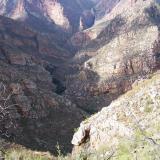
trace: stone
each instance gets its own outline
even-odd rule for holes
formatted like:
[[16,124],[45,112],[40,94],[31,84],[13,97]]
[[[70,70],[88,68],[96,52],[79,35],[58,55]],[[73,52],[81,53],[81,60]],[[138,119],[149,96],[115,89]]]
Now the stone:
[[[65,93],[70,99],[74,99],[81,108],[89,110],[91,112],[98,111],[102,107],[109,104],[120,95],[126,92],[132,88],[132,84],[140,77],[145,77],[155,71],[159,69],[159,60],[158,55],[159,51],[159,35],[158,24],[154,23],[149,19],[147,18],[149,13],[146,12],[146,8],[152,8],[152,4],[154,7],[154,2],[151,4],[152,0],[147,1],[137,1],[132,7],[129,1],[124,1],[124,4],[120,1],[114,1],[113,7],[117,3],[118,3],[104,18],[97,21],[94,26],[84,31],[79,32],[74,35],[71,40],[73,45],[82,48],[73,59],[73,64],[75,60],[75,65],[82,65],[76,73],[72,75],[72,82],[68,76],[68,81]],[[79,73],[83,73],[83,75],[87,75],[85,79],[79,78]],[[100,102],[99,107],[97,106],[97,102]],[[84,103],[82,103],[81,99],[84,99]],[[144,27],[140,27],[142,23]],[[156,5],[153,9],[156,10]],[[111,2],[110,0],[106,5]]]
[[71,143],[76,146],[78,146],[84,142],[87,138],[90,138],[86,136],[89,136],[90,129],[90,125],[85,125],[81,124],[80,128],[78,130],[74,135]]
[[[159,134],[159,132],[155,125],[160,121],[159,115],[160,109],[159,109],[160,99],[159,100],[160,94],[159,90],[160,80],[160,76],[159,71],[147,79],[140,81],[138,85],[133,87],[132,89],[111,103],[109,106],[105,107],[100,111],[81,123],[79,128],[77,132],[73,135],[72,144],[74,145],[73,154],[76,155],[82,152],[92,153],[93,154],[98,153],[100,149],[104,146],[106,150],[104,151],[110,151],[111,148],[115,148],[115,153],[119,148],[116,147],[123,142],[122,141],[129,140],[135,144],[134,139],[138,135],[137,131],[138,129],[142,130],[146,137],[151,131],[154,138]],[[88,130],[89,135],[87,135],[87,141],[82,141],[86,135],[86,130]],[[153,94],[157,96],[152,97]],[[150,107],[150,109],[147,108]]]

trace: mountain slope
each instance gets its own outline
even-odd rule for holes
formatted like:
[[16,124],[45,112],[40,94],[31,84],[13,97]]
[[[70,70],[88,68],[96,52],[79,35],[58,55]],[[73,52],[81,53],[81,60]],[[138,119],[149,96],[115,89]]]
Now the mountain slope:
[[60,146],[64,146],[66,151],[71,150],[71,146],[70,141],[75,128],[85,115],[85,112],[77,108],[71,101],[60,95],[64,90],[56,73],[57,66],[62,64],[65,60],[69,58],[69,55],[60,48],[56,46],[52,40],[52,37],[34,32],[29,28],[20,23],[14,21],[5,17],[0,17],[0,107],[0,132],[2,137],[10,141],[18,143],[33,149],[42,150],[47,150],[53,152],[57,151],[55,147],[58,141]]
[[[99,108],[110,103],[114,99],[131,88],[131,84],[137,79],[147,76],[147,74],[151,73],[160,68],[159,51],[159,27],[160,21],[159,16],[160,14],[159,5],[152,0],[146,1],[138,1],[132,6],[128,4],[131,4],[127,1],[124,1],[123,6],[121,2],[117,5],[115,11],[114,9],[108,14],[107,18],[101,19],[99,23],[81,33],[77,33],[78,36],[75,35],[72,40],[78,44],[82,44],[82,48],[75,56],[70,63],[77,66],[77,74],[72,74],[68,77],[66,95],[72,99],[81,107],[89,111],[89,112],[93,112]],[[82,34],[85,37],[81,39],[78,34]],[[116,13],[112,19],[111,17],[114,11]],[[78,43],[80,39],[82,43]],[[72,79],[72,82],[69,80]]]
[[94,10],[96,18],[97,21],[101,19],[112,11],[112,10],[118,3],[119,2],[121,1],[119,0],[102,0],[98,1],[95,1],[96,5],[95,3]]
[[[51,30],[55,30],[55,32],[59,28],[64,30],[65,31],[70,32],[74,32],[78,30],[79,28],[80,18],[85,10],[90,10],[90,9],[93,5],[90,1],[90,0],[85,1],[83,0],[73,0],[69,1],[63,0],[46,0],[42,1],[34,0],[1,0],[0,3],[0,7],[1,9],[0,14],[11,18],[19,20],[24,21],[30,24],[30,26],[41,29],[42,30],[43,28],[47,28]],[[85,23],[85,19],[83,22]],[[37,25],[42,25],[40,26]]]
[[[134,119],[126,117],[131,121],[131,125],[125,118],[128,112],[127,107],[135,109],[135,114],[142,116],[142,119],[150,120],[148,112],[159,113],[157,105],[160,101],[151,96],[153,90],[159,97],[159,72],[156,71],[160,69],[160,41],[159,37],[160,21],[160,5],[153,0],[122,0],[118,1],[102,0],[99,1],[95,0],[72,0],[70,1],[64,0],[0,0],[0,19],[0,103],[0,130],[2,137],[8,140],[25,146],[32,149],[46,151],[56,152],[57,141],[63,151],[71,151],[71,140],[74,130],[83,119],[88,115],[96,112],[116,99],[109,107],[110,109],[106,109],[95,115],[92,123],[92,118],[84,122],[73,139],[73,144],[78,146],[78,150],[82,148],[83,152],[87,146],[89,153],[97,147],[101,146],[101,139],[107,139],[116,149],[118,138],[114,134],[125,135],[134,138],[130,132]],[[136,109],[133,103],[127,106],[128,102],[134,101],[141,105],[146,105],[144,101],[141,102],[141,95],[148,101],[149,98],[149,106]],[[146,79],[155,74],[155,78],[149,80],[137,90],[133,84],[138,80]],[[92,129],[101,128],[104,119],[104,132],[103,128],[94,135],[90,135],[90,124],[94,124]],[[94,144],[94,139],[97,134],[101,136]],[[111,118],[111,130],[107,128],[110,122],[108,116]],[[91,137],[89,143],[84,143],[85,140],[89,140],[88,136]],[[121,95],[125,93],[124,98],[117,99]],[[115,113],[120,119],[111,116]],[[126,130],[120,132],[116,127]],[[133,92],[133,97],[127,94]],[[123,102],[126,107],[122,108]],[[125,114],[121,113],[124,108]],[[157,106],[152,110],[153,105]],[[159,121],[158,116],[155,120]],[[150,99],[153,98],[153,104]],[[136,90],[137,94],[133,91]]]
[[74,134],[72,142],[75,145],[74,150],[74,154],[79,155],[77,154],[83,153],[83,157],[87,157],[88,160],[96,158],[100,159],[107,159],[107,156],[114,160],[127,159],[133,160],[137,158],[142,159],[148,160],[149,159],[154,159],[158,160],[160,158],[159,151],[159,124],[160,120],[159,116],[160,112],[160,72],[156,72],[150,79],[140,81],[134,84],[133,89],[111,103],[108,107],[104,107],[101,111],[82,122],[78,131]]

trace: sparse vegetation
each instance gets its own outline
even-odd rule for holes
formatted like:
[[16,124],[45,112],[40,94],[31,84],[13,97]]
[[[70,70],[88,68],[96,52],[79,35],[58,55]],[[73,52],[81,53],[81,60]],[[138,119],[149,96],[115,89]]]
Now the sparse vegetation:
[[9,143],[7,148],[5,147],[6,145],[4,144],[8,142],[6,142],[1,139],[1,140],[0,144],[1,148],[0,150],[3,152],[0,152],[0,159],[3,158],[1,159],[10,160],[54,160],[54,159],[56,160],[51,154],[47,152],[43,152],[31,151],[31,150],[18,145],[12,144],[9,145]]
[[[159,160],[160,158],[159,149],[160,151],[160,142],[159,138],[156,138],[158,133],[159,133],[159,127],[160,127],[158,122],[159,118],[157,116],[159,112],[159,94],[157,94],[157,90],[156,87],[149,87],[153,85],[158,86],[159,82],[159,71],[152,76],[148,79],[138,83],[138,84],[134,86],[132,90],[127,93],[123,96],[122,97],[119,101],[123,101],[118,105],[123,105],[129,109],[128,111],[132,111],[132,113],[130,113],[129,117],[127,116],[126,118],[130,118],[130,120],[126,121],[125,116],[127,115],[123,114],[123,112],[121,116],[121,113],[118,118],[121,120],[122,124],[127,123],[126,125],[130,125],[128,123],[132,123],[133,133],[134,136],[126,138],[127,137],[118,137],[118,146],[114,146],[114,150],[113,154],[109,154],[112,150],[112,148],[108,148],[107,144],[104,144],[101,148],[101,146],[98,147],[99,149],[92,152],[93,153],[88,153],[88,149],[84,149],[87,145],[87,143],[85,147],[82,146],[83,150],[87,152],[83,155],[86,155],[85,159],[90,160],[126,160]],[[134,102],[130,104],[126,103],[121,103],[126,101],[130,102]],[[145,124],[146,123],[146,119],[150,119],[149,123]],[[138,95],[143,95],[139,99]],[[141,108],[145,108],[143,110],[139,109]],[[149,91],[151,90],[155,91],[153,92]],[[141,118],[137,117],[141,115]],[[89,123],[87,119],[86,123]],[[101,131],[103,131],[103,128],[101,128]],[[73,160],[77,160],[76,158]],[[90,118],[89,121],[91,121]],[[156,94],[156,99],[155,97]],[[119,106],[114,106],[117,107]]]
[[[94,4],[87,3],[88,0],[58,0],[53,3],[49,0],[33,3],[28,0],[19,4],[19,0],[10,3],[6,0],[0,0],[0,7],[3,13],[0,19],[0,81],[5,84],[0,84],[0,159],[9,160],[160,160],[160,87],[160,72],[155,73],[160,67],[160,4],[149,0],[137,1],[139,0],[123,1],[113,0],[108,3],[107,0],[91,0],[97,3]],[[87,24],[90,29],[80,31],[79,27],[85,28],[85,20],[89,24],[91,20],[97,22],[92,26]],[[67,155],[62,154],[71,151],[71,140],[73,132],[77,132],[73,138],[72,142],[75,147],[72,153]],[[41,152],[36,150],[52,151],[57,157],[48,152]],[[98,112],[91,117],[84,117],[96,112]],[[26,23],[20,22],[19,24],[19,19],[26,21]],[[83,120],[79,128],[75,128]],[[9,18],[15,18],[16,22],[13,21]],[[6,19],[3,15],[11,17]],[[14,143],[25,144],[22,146]],[[104,105],[106,107],[99,111]],[[1,136],[5,139],[1,141]],[[44,22],[41,23],[41,17]]]
[[148,94],[145,98],[145,106],[144,110],[147,114],[148,113],[152,112],[154,105],[153,107],[154,104],[150,96]]
[[144,111],[148,113],[152,112],[152,107],[150,106],[146,106]]
[[46,153],[42,153],[34,152],[24,149],[20,148],[22,149],[12,149],[8,150],[5,154],[5,160],[50,160],[52,159],[50,155]]

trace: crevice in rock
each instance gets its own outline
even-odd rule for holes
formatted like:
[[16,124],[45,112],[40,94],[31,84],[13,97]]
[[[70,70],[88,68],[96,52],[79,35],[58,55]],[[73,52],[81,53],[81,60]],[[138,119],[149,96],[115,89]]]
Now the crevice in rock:
[[56,87],[55,93],[59,94],[57,95],[62,95],[66,89],[66,88],[62,81],[57,78],[54,78],[58,76],[55,76],[55,73],[57,69],[57,67],[53,65],[47,65],[45,68],[50,74],[52,77],[52,82]]
[[56,78],[52,78],[52,82],[56,85],[56,91],[55,92],[60,95],[63,94],[66,89],[66,88],[62,83],[61,81]]

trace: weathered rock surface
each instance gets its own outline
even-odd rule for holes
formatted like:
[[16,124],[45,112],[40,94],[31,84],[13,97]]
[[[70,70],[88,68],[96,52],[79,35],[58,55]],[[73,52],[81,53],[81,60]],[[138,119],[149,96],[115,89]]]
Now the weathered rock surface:
[[[92,8],[93,4],[90,0],[78,0],[80,1],[72,0],[68,1],[62,0],[46,0],[42,1],[34,0],[1,0],[0,3],[0,10],[1,8],[0,14],[18,20],[24,21],[30,24],[32,27],[41,28],[41,30],[46,30],[42,27],[47,27],[48,24],[48,29],[53,30],[52,27],[56,30],[55,31],[59,28],[67,32],[74,32],[78,30],[79,28],[80,16],[84,15],[84,11]],[[83,23],[87,28],[87,24],[90,18],[93,18],[89,16],[85,16],[85,21],[83,21]],[[42,25],[40,26],[37,25]]]
[[[1,81],[0,90],[3,96],[0,102],[1,106],[11,105],[11,110],[7,110],[4,115],[0,116],[0,131],[4,137],[27,146],[31,146],[35,149],[54,151],[57,142],[67,150],[70,150],[70,141],[74,130],[87,112],[92,113],[111,103],[111,101],[115,99],[132,88],[132,84],[137,80],[144,78],[160,69],[160,46],[159,35],[160,13],[159,4],[151,0],[120,0],[106,0],[92,0],[93,3],[87,0],[46,0],[42,1],[34,0],[0,0],[0,14],[17,20],[16,21],[0,16],[0,83]],[[109,143],[111,138],[117,134],[120,136],[132,137],[134,131],[128,127],[128,123],[121,123],[117,117],[112,117],[108,111],[106,111],[110,118],[103,116],[107,123],[101,124],[106,128],[110,128],[108,137],[106,138],[105,130],[102,134],[101,139],[105,139]],[[73,144],[80,145],[86,141],[92,132],[93,136],[98,123],[96,116],[93,128],[89,121],[86,125],[82,124],[79,131],[74,137]],[[98,142],[92,145],[87,149],[92,150],[92,146],[98,148],[101,141],[96,141]],[[113,138],[112,145],[116,146],[118,140]],[[115,109],[115,114],[119,111],[124,108]],[[70,40],[70,33],[75,33]],[[75,50],[79,51],[72,57]],[[69,46],[71,40],[73,46]],[[22,24],[17,21],[26,22]],[[84,31],[77,32],[80,29]],[[102,122],[100,115],[100,123]]]
[[[111,103],[108,107],[105,107],[99,112],[82,122],[78,130],[73,137],[72,142],[75,146],[73,152],[74,154],[85,153],[88,157],[88,159],[93,159],[98,156],[98,159],[104,159],[108,157],[110,153],[114,150],[113,160],[115,156],[115,159],[120,160],[121,154],[117,152],[123,148],[119,147],[124,144],[121,143],[128,141],[135,144],[131,149],[129,142],[127,147],[130,152],[130,158],[134,159],[136,154],[140,157],[144,156],[144,151],[147,151],[147,157],[150,157],[154,150],[158,158],[158,153],[155,149],[159,144],[159,128],[160,116],[159,118],[160,110],[160,73],[159,71],[149,78],[151,79],[144,80],[134,83],[132,90],[123,95],[119,98]],[[151,147],[149,152],[145,149],[150,146]],[[141,144],[140,141],[146,141],[146,143]],[[122,156],[127,157],[124,151]],[[149,146],[147,144],[150,139]],[[152,157],[156,157],[156,155],[152,155]],[[151,141],[153,141],[153,145]]]
[[[158,4],[151,0],[145,1],[138,0],[134,5],[128,5],[131,3],[128,1],[124,1],[124,6],[121,1],[103,20],[86,31],[82,32],[83,36],[81,38],[81,34],[77,33],[75,36],[76,40],[71,39],[77,44],[81,44],[84,42],[83,49],[78,52],[75,56],[72,61],[73,64],[77,63],[79,66],[78,73],[69,77],[67,85],[66,95],[72,99],[81,107],[91,112],[94,110],[98,110],[97,106],[101,107],[110,103],[114,99],[121,94],[132,88],[131,86],[133,82],[141,77],[144,77],[158,69],[159,69],[160,65],[159,52],[159,30],[160,18],[159,20],[160,11],[158,7],[157,8]],[[82,43],[79,43],[80,40]]]
[[67,150],[71,150],[71,146],[70,141],[74,131],[74,129],[83,118],[85,114],[82,110],[78,109],[71,101],[57,94],[56,93],[57,84],[52,80],[56,77],[59,81],[59,78],[56,73],[56,68],[71,56],[66,52],[55,44],[51,37],[47,35],[42,35],[19,23],[4,17],[0,17],[0,132],[1,136],[19,144],[29,147],[33,149],[44,150],[55,152],[57,142]]
[[91,1],[94,1],[95,5],[93,9],[95,14],[96,19],[97,21],[105,16],[113,10],[111,9],[115,9],[113,8],[121,1],[119,0],[99,0],[101,1],[95,0],[95,1],[93,0]]

